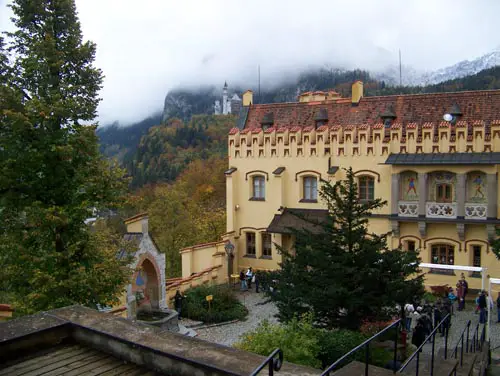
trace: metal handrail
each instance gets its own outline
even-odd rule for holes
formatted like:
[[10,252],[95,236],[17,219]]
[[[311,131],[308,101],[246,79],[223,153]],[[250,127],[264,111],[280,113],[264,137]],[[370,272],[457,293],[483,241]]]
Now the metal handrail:
[[479,344],[478,345],[479,337],[479,329],[480,323],[478,322],[474,330],[474,334],[473,339],[471,345],[471,352],[476,352],[477,349]]
[[[425,339],[421,345],[417,349],[405,362],[399,370],[398,372],[401,373],[410,363],[415,357],[417,362],[416,369],[416,375],[418,375],[419,367],[420,356],[420,352],[425,345],[429,340],[432,336],[432,343],[431,364],[430,375],[433,376],[434,363],[435,341],[435,337],[436,333],[441,326],[451,317],[450,313],[444,317]],[[448,334],[448,330],[449,324],[444,328],[445,332],[445,348],[447,349]]]
[[[320,376],[330,376],[330,372],[332,371],[347,358],[354,353],[360,349],[366,346],[365,365],[365,376],[368,376],[369,356],[369,343],[390,329],[402,323],[402,319],[399,319],[394,322],[377,333],[359,345],[354,348],[337,360],[326,369]],[[395,342],[394,355],[394,368],[396,364],[397,350],[397,343],[398,331],[396,330]],[[396,372],[396,370],[393,371]]]
[[[465,345],[466,353],[470,352],[469,351],[469,331],[471,323],[471,320],[468,320],[468,321],[460,336],[460,339],[458,340],[453,352],[455,357],[455,359],[457,359],[458,353],[458,347],[461,343],[460,365],[461,367],[463,364],[464,342],[464,338],[465,330],[467,330],[466,347]],[[446,351],[445,350],[445,360],[447,357]]]
[[283,353],[281,349],[277,348],[265,359],[263,363],[258,366],[250,375],[250,376],[254,376],[260,373],[260,371],[265,368],[263,367],[269,366],[269,373],[268,375],[272,376],[274,375],[274,371],[278,371],[280,370],[283,363]]

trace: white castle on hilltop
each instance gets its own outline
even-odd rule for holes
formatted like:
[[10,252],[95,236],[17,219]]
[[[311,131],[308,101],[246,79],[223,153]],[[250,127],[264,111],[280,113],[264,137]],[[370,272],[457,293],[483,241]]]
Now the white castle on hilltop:
[[242,101],[239,96],[235,92],[229,100],[228,91],[228,86],[226,81],[223,88],[222,103],[222,109],[221,106],[221,102],[218,100],[215,101],[214,106],[214,114],[217,115],[223,114],[222,115],[232,114],[230,113],[238,114],[240,110]]

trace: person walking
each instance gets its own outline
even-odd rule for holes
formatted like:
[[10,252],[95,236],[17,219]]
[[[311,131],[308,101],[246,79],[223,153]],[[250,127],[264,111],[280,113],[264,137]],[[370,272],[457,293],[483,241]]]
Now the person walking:
[[480,311],[480,316],[479,321],[481,324],[485,324],[486,322],[486,317],[487,313],[486,312],[487,304],[487,300],[485,291],[483,290],[479,299],[478,303]]
[[259,274],[257,271],[255,274],[254,272],[253,280],[255,284],[255,292],[258,293],[259,293],[259,286],[260,282],[259,278]]
[[174,301],[175,309],[178,313],[178,319],[180,320],[182,319],[181,314],[182,316],[182,303],[185,297],[181,294],[179,290],[177,290],[175,295],[174,297]]

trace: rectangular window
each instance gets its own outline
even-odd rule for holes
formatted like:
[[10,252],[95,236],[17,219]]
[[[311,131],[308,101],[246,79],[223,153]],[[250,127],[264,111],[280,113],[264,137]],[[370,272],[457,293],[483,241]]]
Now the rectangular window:
[[317,179],[314,177],[304,177],[303,180],[303,198],[304,200],[313,201],[317,201]]
[[254,177],[253,178],[253,196],[252,198],[260,200],[264,200],[265,198],[265,178],[262,176],[256,176]]
[[271,234],[269,233],[262,233],[262,256],[267,257],[271,257],[272,255],[272,245]]
[[[454,265],[454,247],[450,245],[443,244],[437,245],[432,246],[431,251],[431,255],[432,263],[437,264]],[[431,273],[441,274],[454,275],[454,270],[438,269],[431,269]]]
[[415,243],[416,245],[415,241],[407,241],[407,250],[412,252],[415,251],[416,247],[415,249]]
[[369,201],[374,200],[374,180],[372,177],[368,176],[363,176],[359,178],[359,197],[360,201]]
[[247,232],[246,235],[246,254],[249,255],[254,256],[256,253],[256,246],[255,239],[256,241],[255,233],[251,232]]
[[[473,245],[475,246],[472,246],[473,264],[474,267],[481,267],[481,253],[482,247],[477,245]],[[480,278],[481,276],[481,272],[472,272],[471,276]]]
[[436,201],[439,202],[451,202],[452,200],[452,186],[449,184],[441,184],[436,186]]

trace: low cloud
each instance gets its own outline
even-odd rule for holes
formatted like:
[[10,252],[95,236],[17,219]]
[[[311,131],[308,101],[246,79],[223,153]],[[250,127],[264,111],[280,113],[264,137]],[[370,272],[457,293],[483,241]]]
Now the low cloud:
[[[172,0],[76,0],[85,38],[97,43],[98,48],[96,65],[103,69],[106,77],[101,95],[103,99],[99,109],[100,123],[106,123],[116,120],[127,124],[162,108],[164,97],[169,89],[181,86],[216,84],[222,85],[225,80],[230,84],[246,85],[257,80],[257,65],[261,66],[262,86],[270,85],[277,80],[312,66],[328,65],[345,68],[380,69],[398,62],[398,49],[402,49],[403,63],[422,70],[430,70],[453,64],[461,60],[475,58],[497,47],[496,19],[500,9],[500,2],[493,0],[474,2],[467,0],[362,0],[353,2],[331,0],[314,2],[274,0],[235,1],[209,0],[176,1]],[[5,0],[0,0],[0,30],[10,28]]]

